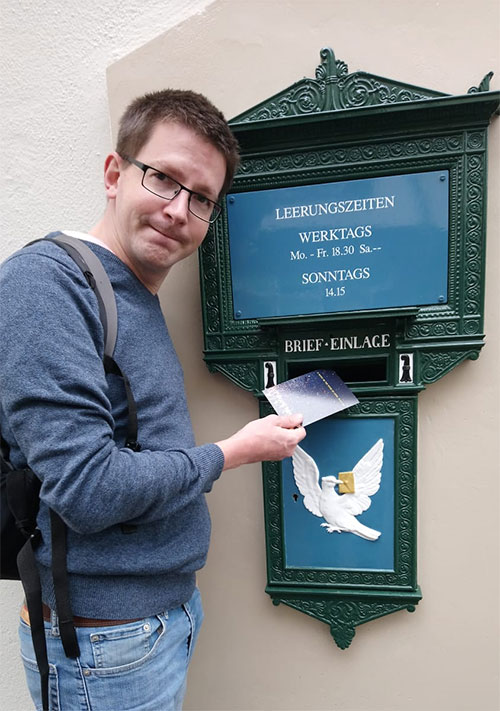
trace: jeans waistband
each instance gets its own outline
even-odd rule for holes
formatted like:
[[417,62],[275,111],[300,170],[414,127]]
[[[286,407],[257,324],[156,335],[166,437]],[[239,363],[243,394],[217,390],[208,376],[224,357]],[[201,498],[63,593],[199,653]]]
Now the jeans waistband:
[[[101,619],[87,618],[74,615],[73,618],[73,623],[75,627],[103,627],[127,624],[133,622],[135,622],[143,618],[125,619],[119,620]],[[49,623],[51,620],[51,611],[50,607],[43,603],[43,619]],[[21,617],[28,625],[30,624],[29,617],[29,613],[25,604],[24,603],[21,613]]]

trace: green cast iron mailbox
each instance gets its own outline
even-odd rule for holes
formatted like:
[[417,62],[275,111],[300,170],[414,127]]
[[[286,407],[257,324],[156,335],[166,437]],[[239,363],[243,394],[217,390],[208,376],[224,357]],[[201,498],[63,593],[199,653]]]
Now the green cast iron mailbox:
[[[302,80],[230,121],[241,148],[241,165],[219,223],[210,230],[200,253],[206,363],[258,398],[261,417],[273,411],[262,394],[264,388],[320,368],[333,369],[354,390],[360,404],[308,426],[301,467],[291,460],[263,463],[269,593],[275,605],[282,602],[327,623],[338,646],[348,647],[359,624],[404,608],[412,612],[421,597],[416,570],[416,454],[418,393],[466,359],[476,359],[483,344],[483,319],[487,137],[489,120],[499,107],[500,93],[488,91],[491,73],[465,95],[452,96],[361,72],[351,73],[329,48],[323,50],[315,78]],[[330,520],[322,522],[299,488],[301,477],[317,488],[320,478],[348,472],[356,480],[373,459],[380,476],[367,495],[351,497],[352,529]],[[338,487],[333,496],[342,497],[354,489]]]

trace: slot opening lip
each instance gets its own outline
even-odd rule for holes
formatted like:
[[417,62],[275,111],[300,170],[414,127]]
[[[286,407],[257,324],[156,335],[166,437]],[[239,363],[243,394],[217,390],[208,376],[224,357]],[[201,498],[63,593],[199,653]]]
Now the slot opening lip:
[[299,360],[288,361],[286,365],[287,378],[290,379],[318,369],[332,369],[349,386],[355,387],[371,385],[388,385],[388,356],[367,356],[354,359],[342,358],[337,359]]

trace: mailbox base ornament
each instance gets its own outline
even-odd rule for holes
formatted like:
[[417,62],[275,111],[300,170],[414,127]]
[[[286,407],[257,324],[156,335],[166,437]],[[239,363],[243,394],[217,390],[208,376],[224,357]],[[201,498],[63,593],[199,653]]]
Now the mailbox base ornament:
[[355,635],[355,628],[364,623],[392,613],[403,610],[414,612],[418,603],[422,596],[419,588],[414,592],[396,599],[377,597],[348,597],[344,595],[342,599],[332,598],[331,591],[326,591],[323,596],[315,590],[305,594],[303,598],[295,596],[291,593],[289,597],[275,592],[269,587],[265,590],[271,597],[274,605],[284,604],[290,607],[305,613],[329,625],[331,634],[335,642],[340,649],[348,649]]

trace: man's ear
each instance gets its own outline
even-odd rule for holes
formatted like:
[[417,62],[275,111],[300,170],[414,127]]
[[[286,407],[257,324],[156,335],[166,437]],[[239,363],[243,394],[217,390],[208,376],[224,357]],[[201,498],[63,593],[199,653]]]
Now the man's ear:
[[107,199],[113,199],[116,197],[120,175],[122,170],[122,164],[123,162],[120,156],[115,152],[113,152],[106,157],[104,165],[104,181]]

